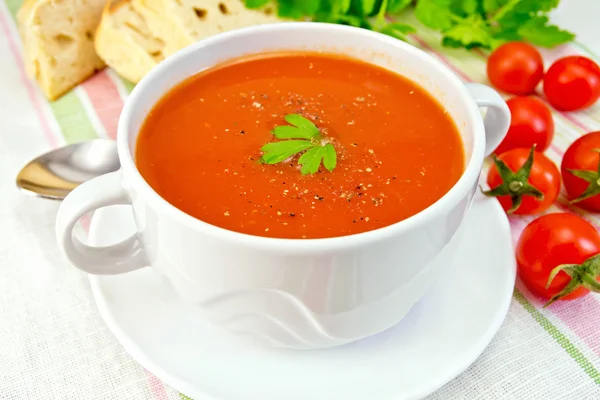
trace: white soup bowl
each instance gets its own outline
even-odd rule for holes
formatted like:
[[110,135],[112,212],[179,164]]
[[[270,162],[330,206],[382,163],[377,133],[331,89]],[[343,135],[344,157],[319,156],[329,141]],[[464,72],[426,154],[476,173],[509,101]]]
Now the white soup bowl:
[[[429,55],[402,41],[364,29],[321,23],[281,23],[251,27],[220,34],[194,44],[164,61],[143,78],[126,101],[119,123],[117,141],[121,169],[84,183],[67,196],[58,212],[56,228],[59,246],[73,265],[91,274],[119,274],[150,266],[170,283],[193,312],[189,318],[207,318],[236,333],[251,337],[269,345],[306,349],[329,347],[351,342],[385,330],[400,321],[424,294],[448,260],[436,260],[436,256],[447,246],[462,222],[475,192],[484,157],[501,142],[509,126],[510,114],[505,102],[494,90],[479,84],[464,84],[450,71]],[[465,149],[465,170],[457,183],[433,205],[406,220],[372,231],[343,237],[301,240],[258,237],[225,230],[189,216],[164,200],[143,179],[134,162],[136,139],[148,112],[171,88],[194,74],[233,58],[274,50],[322,51],[350,56],[391,70],[410,79],[428,91],[448,112],[458,127]],[[85,214],[100,207],[130,203],[138,231],[124,242],[101,248],[89,247],[73,236],[73,226]],[[478,107],[487,107],[485,122]]]

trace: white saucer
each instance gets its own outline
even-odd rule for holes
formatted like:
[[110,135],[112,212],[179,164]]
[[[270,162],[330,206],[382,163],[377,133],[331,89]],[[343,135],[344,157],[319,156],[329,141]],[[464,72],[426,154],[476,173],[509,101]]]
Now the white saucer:
[[[509,226],[506,216],[495,199],[485,199],[478,194],[457,238],[463,242],[447,269],[430,291],[397,326],[382,333],[355,343],[332,349],[308,351],[279,350],[259,348],[233,339],[216,327],[189,317],[190,313],[179,304],[175,293],[149,268],[118,276],[89,276],[99,311],[109,327],[128,352],[143,366],[166,383],[195,400],[228,400],[232,399],[291,400],[417,399],[433,392],[465,370],[481,354],[499,328],[508,310],[515,281],[515,262]],[[134,231],[133,221],[127,205],[97,210],[91,225],[90,242],[94,245],[108,245],[124,238]]]

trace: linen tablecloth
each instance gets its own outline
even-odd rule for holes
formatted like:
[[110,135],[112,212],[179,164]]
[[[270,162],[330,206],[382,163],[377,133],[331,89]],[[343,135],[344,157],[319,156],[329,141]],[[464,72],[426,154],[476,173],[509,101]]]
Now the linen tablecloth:
[[[68,264],[58,251],[54,234],[54,222],[58,202],[25,197],[14,186],[14,178],[23,164],[40,153],[63,144],[96,137],[114,138],[120,110],[133,86],[121,79],[112,70],[104,70],[55,102],[48,103],[34,84],[26,77],[22,63],[21,44],[16,30],[15,14],[22,0],[6,0],[0,3],[0,400],[31,399],[186,399],[185,395],[169,387],[145,370],[126,353],[102,321],[95,306],[86,275]],[[547,309],[518,282],[508,315],[502,327],[485,352],[467,371],[428,398],[437,400],[458,399],[510,399],[529,400],[553,399],[600,400],[600,295],[590,295],[574,302],[558,302]],[[441,48],[438,35],[427,31],[421,31],[409,40],[444,63],[465,81],[486,82],[485,70],[486,56],[484,52]],[[558,164],[565,150],[574,139],[587,132],[600,129],[600,104],[580,113],[554,113],[556,136],[546,154]],[[582,54],[599,59],[588,47],[575,43],[544,53],[547,62],[567,54]],[[581,215],[598,226],[600,217],[569,207],[562,193],[550,212],[567,211]],[[511,218],[514,239],[532,218]]]

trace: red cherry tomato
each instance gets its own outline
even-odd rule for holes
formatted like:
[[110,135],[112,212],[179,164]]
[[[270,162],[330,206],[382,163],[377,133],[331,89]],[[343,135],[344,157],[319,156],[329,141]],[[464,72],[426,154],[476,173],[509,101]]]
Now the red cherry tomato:
[[548,70],[544,78],[544,92],[552,106],[559,110],[570,111],[582,109],[592,105],[600,96],[600,67],[593,61],[585,57],[579,56],[569,56],[557,60]]
[[[576,275],[572,278],[564,271],[559,272],[552,280],[548,288],[546,288],[552,271],[559,265],[568,264],[585,264],[571,267],[592,278],[591,282],[599,280],[598,275],[600,271],[600,257],[593,257],[600,253],[600,235],[596,228],[580,217],[564,213],[556,213],[542,216],[534,220],[523,230],[516,247],[516,257],[519,276],[530,291],[539,296],[555,300],[559,298],[568,300],[581,297],[589,292],[590,283],[584,283],[583,276]],[[574,287],[567,288],[566,292],[562,292],[570,282]],[[572,280],[576,281],[581,285],[575,285]]]
[[511,125],[505,138],[495,151],[496,154],[500,154],[515,148],[530,148],[536,144],[536,150],[542,152],[550,146],[554,135],[554,124],[551,112],[547,106],[539,100],[533,97],[514,97],[506,101],[511,113]]
[[600,212],[600,176],[599,172],[600,158],[600,131],[595,132],[591,132],[581,137],[571,144],[565,153],[561,165],[561,171],[564,183],[569,199],[580,207],[593,212]]
[[487,74],[490,81],[495,87],[506,92],[519,95],[525,95],[533,93],[537,85],[543,77],[543,60],[541,54],[532,46],[526,43],[518,42],[509,42],[497,48],[490,56],[487,63]]
[[496,197],[507,212],[520,215],[537,214],[546,210],[557,198],[560,188],[560,172],[554,163],[543,154],[529,149],[517,148],[502,154],[495,158],[495,164],[488,171],[487,182],[491,190],[485,192],[486,195]]

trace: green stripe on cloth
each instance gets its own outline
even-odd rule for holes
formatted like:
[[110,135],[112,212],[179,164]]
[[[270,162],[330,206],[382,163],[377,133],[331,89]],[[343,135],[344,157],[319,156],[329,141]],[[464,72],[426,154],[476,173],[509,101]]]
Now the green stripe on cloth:
[[[74,91],[70,91],[57,100],[49,103],[52,112],[61,130],[63,136],[68,143],[99,137],[88,117],[85,109]],[[14,21],[16,21],[16,14],[21,5],[24,0],[5,0],[5,3]]]
[[18,10],[22,4],[23,0],[5,0],[5,3],[11,15],[16,19],[16,15]]
[[55,101],[49,103],[52,111],[60,127],[66,142],[71,143],[83,140],[97,138],[98,135],[90,121],[81,102],[75,93],[71,91]]
[[120,77],[120,79],[124,87],[128,92],[129,93],[131,93],[136,84],[124,78]]
[[533,318],[567,353],[584,371],[587,375],[591,377],[594,382],[600,385],[600,374],[591,362],[575,347],[571,341],[538,310],[535,307],[532,303],[528,301],[525,297],[519,290],[515,288],[514,297]]
[[194,400],[189,397],[181,393],[179,393],[180,395],[181,400]]

